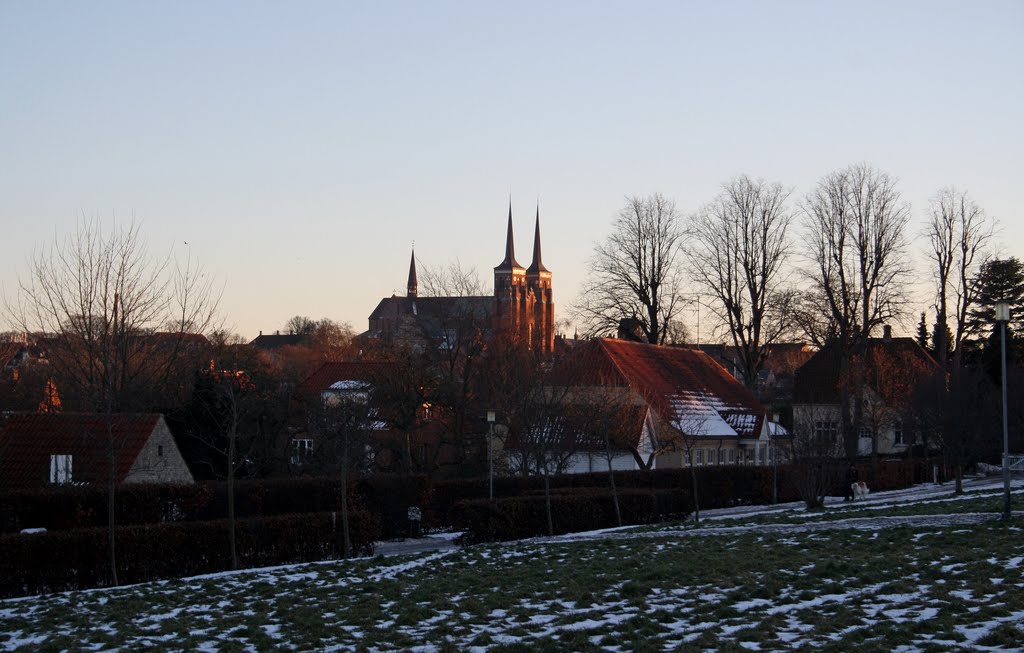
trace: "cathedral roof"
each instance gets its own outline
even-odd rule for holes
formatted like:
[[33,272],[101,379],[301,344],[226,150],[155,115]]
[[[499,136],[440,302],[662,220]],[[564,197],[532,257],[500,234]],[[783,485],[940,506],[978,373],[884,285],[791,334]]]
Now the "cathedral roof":
[[539,222],[539,207],[538,205],[535,226],[535,234],[533,255],[533,259],[531,264],[527,271],[528,274],[537,274],[541,272],[549,272],[543,264],[541,260],[541,240]]
[[523,270],[522,266],[516,261],[514,253],[514,245],[511,202],[509,206],[505,258],[499,265],[495,267],[495,271],[519,271]]

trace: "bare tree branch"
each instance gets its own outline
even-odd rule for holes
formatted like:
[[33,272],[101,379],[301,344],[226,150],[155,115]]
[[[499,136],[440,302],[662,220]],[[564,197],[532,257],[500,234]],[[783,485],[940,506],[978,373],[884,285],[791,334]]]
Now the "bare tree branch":
[[587,335],[605,335],[615,330],[622,319],[632,319],[638,322],[648,343],[664,344],[669,331],[667,327],[683,308],[679,253],[683,233],[680,217],[673,202],[658,193],[647,197],[629,197],[613,223],[613,231],[604,243],[596,245],[590,263],[591,275],[585,282],[573,310],[583,324]]
[[686,250],[693,276],[703,289],[717,300],[709,306],[728,329],[737,352],[745,384],[752,388],[767,358],[770,347],[788,331],[793,321],[793,294],[783,288],[790,247],[787,233],[793,218],[786,205],[790,193],[781,186],[742,176],[725,184],[719,196],[692,218],[690,230],[692,237]]

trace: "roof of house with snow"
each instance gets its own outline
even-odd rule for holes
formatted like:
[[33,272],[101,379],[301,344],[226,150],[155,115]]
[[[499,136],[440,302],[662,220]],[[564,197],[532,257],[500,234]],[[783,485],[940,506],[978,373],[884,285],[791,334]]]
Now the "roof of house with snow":
[[[579,411],[573,411],[544,420],[527,431],[513,430],[505,444],[507,450],[537,449],[582,452],[606,452],[609,444],[613,451],[627,450],[641,445],[649,407],[642,405],[616,406],[614,417],[586,412],[586,404],[582,404]],[[610,439],[606,445],[605,436],[606,429]],[[611,418],[614,424],[607,423],[607,418]]]
[[660,346],[614,339],[595,339],[582,348],[578,359],[559,374],[559,382],[577,385],[626,385],[640,395],[662,419],[685,433],[698,436],[755,438],[760,434],[766,411],[754,395],[711,357],[700,350]]
[[355,361],[338,362],[325,362],[308,377],[299,384],[298,391],[306,395],[318,395],[332,388],[337,389],[336,384],[350,382],[359,382],[362,387],[387,372],[391,365],[387,363],[377,362]]

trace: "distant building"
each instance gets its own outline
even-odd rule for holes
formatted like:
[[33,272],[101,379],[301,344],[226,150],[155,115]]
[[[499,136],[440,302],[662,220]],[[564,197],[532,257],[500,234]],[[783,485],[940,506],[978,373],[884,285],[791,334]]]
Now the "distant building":
[[[847,422],[856,430],[858,454],[903,454],[915,444],[922,444],[911,430],[914,395],[919,388],[941,372],[940,365],[912,338],[892,338],[890,327],[885,326],[883,338],[866,338],[847,354],[837,345],[826,345],[796,372],[793,403],[794,427],[818,438],[841,438],[843,430],[842,395],[849,392],[851,403]],[[854,424],[853,401],[860,403],[859,423]]]
[[[614,468],[657,468],[712,465],[765,464],[772,462],[778,444],[789,437],[786,431],[769,420],[766,409],[746,387],[703,351],[687,348],[660,346],[619,339],[601,338],[580,344],[557,365],[549,381],[552,386],[570,388],[567,403],[582,406],[583,410],[570,408],[570,414],[580,416],[575,433],[570,432],[573,420],[560,421],[538,433],[512,438],[511,455],[522,456],[528,447],[547,441],[575,457],[568,458],[567,471],[583,471],[592,466],[595,452],[598,458],[612,454]],[[611,453],[595,437],[591,427],[604,411],[617,413],[604,419],[613,419],[619,436],[612,443]],[[632,462],[618,452],[631,452]]]
[[[109,478],[109,451],[106,421],[104,415],[88,413],[35,414],[18,413],[8,416],[0,432],[0,490],[36,489],[54,485],[75,484],[96,484],[105,486]],[[114,414],[112,424],[116,481],[117,485],[143,482],[191,484],[193,478],[162,415],[156,414]]]
[[368,331],[361,336],[389,343],[454,348],[465,338],[486,337],[497,330],[503,330],[520,338],[536,351],[550,354],[554,349],[554,312],[552,274],[541,261],[541,241],[538,210],[536,215],[533,259],[529,267],[524,268],[516,261],[514,249],[512,209],[509,205],[505,257],[494,269],[494,290],[492,296],[454,296],[420,297],[414,253],[410,262],[406,297],[396,296],[382,299],[369,317]]

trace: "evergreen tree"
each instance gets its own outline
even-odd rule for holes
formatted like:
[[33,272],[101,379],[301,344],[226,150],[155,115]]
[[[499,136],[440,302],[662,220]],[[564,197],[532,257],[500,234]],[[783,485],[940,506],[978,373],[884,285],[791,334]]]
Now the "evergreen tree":
[[975,334],[992,333],[996,324],[994,318],[994,307],[997,302],[1005,301],[1010,303],[1010,322],[1007,329],[1024,334],[1024,265],[1015,257],[1007,259],[993,259],[983,264],[975,281],[977,303],[971,311],[969,319],[971,331]]
[[925,312],[922,312],[918,326],[917,336],[916,338],[917,342],[922,349],[929,351],[929,336]]

